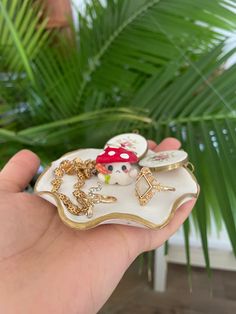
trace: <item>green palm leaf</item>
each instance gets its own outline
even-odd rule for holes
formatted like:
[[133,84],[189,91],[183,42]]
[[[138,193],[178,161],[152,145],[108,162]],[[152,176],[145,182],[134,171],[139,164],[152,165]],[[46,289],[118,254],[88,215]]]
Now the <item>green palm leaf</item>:
[[11,5],[8,0],[0,0],[0,48],[2,56],[0,57],[4,58],[4,65],[13,70],[19,71],[24,70],[27,74],[30,80],[34,83],[34,77],[30,62],[35,56],[48,35],[47,33],[43,34],[46,23],[46,19],[43,23],[39,24],[39,20],[40,16],[36,14],[36,13],[32,6],[32,1],[28,0],[22,1],[22,4],[16,1],[12,1]]

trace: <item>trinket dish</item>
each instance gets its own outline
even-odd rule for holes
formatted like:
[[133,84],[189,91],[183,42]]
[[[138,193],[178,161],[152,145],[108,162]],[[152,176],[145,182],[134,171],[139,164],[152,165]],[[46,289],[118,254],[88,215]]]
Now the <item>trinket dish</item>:
[[[77,172],[78,164],[84,166],[83,161],[91,160],[95,161],[98,156],[103,152],[103,149],[92,149],[81,149],[68,153],[52,163],[40,176],[35,185],[35,193],[53,204],[57,207],[59,215],[63,222],[71,227],[83,230],[95,227],[102,224],[120,224],[157,229],[165,226],[173,216],[178,207],[187,201],[198,196],[199,190],[197,181],[191,170],[187,166],[187,157],[183,152],[181,158],[182,162],[177,158],[179,153],[173,152],[168,154],[174,158],[171,162],[173,164],[178,164],[178,167],[173,167],[171,171],[155,171],[158,166],[156,163],[161,159],[167,159],[167,152],[162,152],[162,156],[149,150],[145,158],[139,162],[141,166],[133,165],[139,173],[142,166],[149,167],[152,177],[152,182],[157,182],[155,185],[145,181],[141,187],[145,194],[150,189],[156,189],[155,193],[150,193],[148,201],[144,206],[140,204],[136,191],[136,184],[135,180],[128,185],[108,184],[102,182],[98,183],[97,173],[91,172],[92,176],[87,176],[83,183],[83,186],[77,190],[77,194],[73,192],[78,185],[77,181],[80,173],[76,172],[78,176],[72,175],[72,164]],[[87,195],[86,200],[90,206],[89,215],[76,215],[68,210],[67,199],[74,205],[78,199],[78,195]],[[145,153],[143,149],[136,150],[138,158]],[[166,162],[162,160],[160,166],[166,166]],[[52,189],[52,181],[57,188]],[[153,157],[152,161],[145,159]],[[60,165],[65,165],[61,171]],[[110,140],[108,144],[115,143]],[[98,190],[100,194],[93,193]],[[57,175],[55,180],[55,170]],[[60,193],[58,191],[60,186]]]

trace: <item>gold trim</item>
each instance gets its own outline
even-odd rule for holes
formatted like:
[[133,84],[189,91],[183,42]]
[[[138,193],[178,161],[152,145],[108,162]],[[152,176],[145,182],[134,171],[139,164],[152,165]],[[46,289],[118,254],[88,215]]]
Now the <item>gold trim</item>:
[[60,202],[56,196],[52,192],[48,191],[36,192],[37,195],[41,195],[46,194],[52,196],[56,202],[59,215],[61,219],[66,225],[79,230],[86,230],[95,227],[101,223],[113,219],[128,220],[137,223],[141,224],[151,229],[156,229],[154,230],[160,229],[166,226],[170,221],[183,200],[188,197],[192,197],[197,198],[198,193],[188,193],[183,195],[174,202],[172,209],[169,215],[164,223],[160,224],[155,224],[145,219],[133,214],[117,213],[117,212],[109,214],[103,216],[90,221],[81,223],[72,221],[65,215],[64,210]]
[[46,173],[49,169],[51,167],[52,163],[50,163],[50,165],[46,167],[43,171],[39,176],[35,183],[33,192],[38,194],[39,192],[37,190],[38,185],[40,180],[43,176],[45,173],[46,175]]
[[173,170],[184,166],[187,165],[188,165],[189,161],[188,162],[188,157],[185,158],[185,159],[179,162],[174,163],[170,165],[161,166],[157,167],[152,167],[139,164],[139,166],[143,167],[147,167],[151,169],[150,170],[157,172],[161,172]]
[[193,173],[195,170],[195,169],[194,165],[190,162],[189,162],[184,166],[187,168]]
[[[49,191],[44,191],[38,192],[37,187],[41,178],[51,167],[52,163],[41,173],[41,174],[38,178],[35,184],[34,189],[35,194],[40,195],[46,194],[52,196],[56,202],[59,215],[61,219],[66,225],[79,230],[86,230],[94,227],[107,220],[113,219],[128,220],[137,223],[141,224],[151,229],[160,229],[166,226],[170,221],[173,217],[181,202],[186,198],[190,197],[197,198],[200,191],[198,183],[194,175],[185,165],[184,167],[188,172],[191,176],[197,186],[197,193],[187,193],[178,198],[174,203],[170,213],[165,222],[161,224],[155,224],[147,220],[136,215],[130,214],[114,213],[108,214],[90,221],[81,223],[75,222],[71,220],[65,215],[64,210],[59,200],[56,195]],[[82,149],[78,149],[67,153],[61,156],[59,159],[70,154]]]

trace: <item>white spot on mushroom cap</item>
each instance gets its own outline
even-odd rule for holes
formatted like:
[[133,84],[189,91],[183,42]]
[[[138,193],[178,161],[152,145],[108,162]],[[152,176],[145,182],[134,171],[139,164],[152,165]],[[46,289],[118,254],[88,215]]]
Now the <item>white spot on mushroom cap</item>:
[[124,159],[129,159],[129,155],[127,153],[123,153],[119,155],[121,156],[120,157]]
[[105,154],[105,151],[104,151],[100,153],[99,154],[100,157],[102,155]]
[[115,151],[109,151],[108,154],[110,156],[114,156],[115,155]]

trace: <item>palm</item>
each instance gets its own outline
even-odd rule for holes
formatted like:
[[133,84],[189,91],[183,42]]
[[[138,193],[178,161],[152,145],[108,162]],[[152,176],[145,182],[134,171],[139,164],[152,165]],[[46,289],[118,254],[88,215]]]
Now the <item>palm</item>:
[[[37,312],[36,304],[40,304],[39,312],[49,312],[62,313],[66,312],[76,313],[94,313],[99,309],[112,292],[127,268],[137,255],[143,251],[152,249],[162,244],[181,224],[185,220],[193,206],[193,202],[185,204],[168,226],[161,230],[155,231],[118,225],[111,225],[101,226],[84,232],[80,232],[69,228],[62,223],[54,206],[37,196],[14,191],[21,189],[30,178],[37,167],[36,157],[30,152],[22,152],[12,160],[0,174],[0,212],[2,225],[0,229],[0,249],[1,253],[0,272],[1,277],[0,294],[3,301],[9,294],[15,297],[13,306],[20,306],[21,300],[30,300],[25,303],[24,312]],[[11,167],[18,167],[23,160],[23,154],[27,155],[28,160],[31,160],[31,170],[23,167],[17,169],[25,172],[25,178],[16,183]],[[178,148],[179,142],[170,139],[163,142],[157,149]],[[16,287],[21,287],[20,292]],[[8,310],[12,306],[8,304]]]

